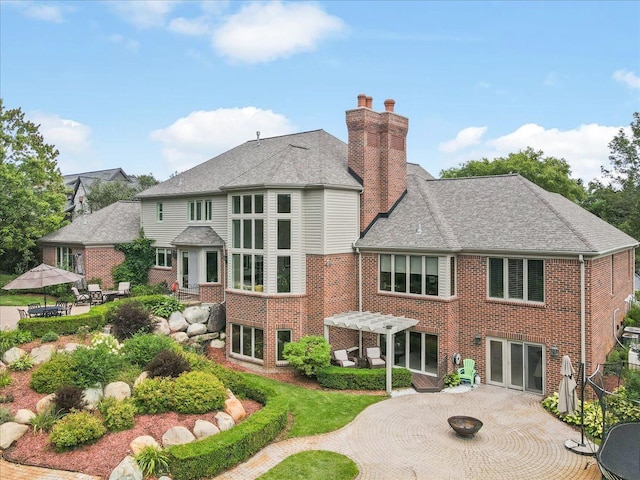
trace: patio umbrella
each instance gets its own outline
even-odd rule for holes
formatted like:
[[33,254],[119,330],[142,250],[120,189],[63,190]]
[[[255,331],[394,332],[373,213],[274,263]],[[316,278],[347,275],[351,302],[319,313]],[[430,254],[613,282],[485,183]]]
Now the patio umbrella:
[[558,412],[571,415],[575,411],[577,404],[577,394],[576,392],[577,384],[574,379],[575,371],[573,367],[569,356],[565,355],[562,359],[561,373],[562,377],[559,388]]
[[19,276],[1,288],[8,290],[33,289],[42,288],[43,290],[45,308],[46,306],[46,286],[63,284],[68,283],[72,283],[81,279],[81,276],[71,272],[48,265],[43,263]]

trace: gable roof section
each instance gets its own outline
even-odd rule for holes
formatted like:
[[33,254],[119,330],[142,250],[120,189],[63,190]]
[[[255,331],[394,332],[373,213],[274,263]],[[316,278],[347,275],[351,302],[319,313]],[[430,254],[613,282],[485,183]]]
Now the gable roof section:
[[46,244],[78,244],[86,246],[99,245],[110,245],[130,242],[139,236],[140,228],[140,202],[134,201],[120,201],[90,214],[82,215],[75,221],[56,231],[42,237],[38,242]]
[[220,193],[225,190],[256,187],[283,186],[287,187],[317,185],[327,185],[344,188],[361,189],[360,185],[347,171],[347,145],[323,130],[307,132],[249,141],[140,193],[137,198],[145,198]]
[[83,172],[74,174],[64,175],[63,180],[65,184],[71,184],[80,178],[87,179],[99,179],[103,181],[108,181],[117,180],[130,182],[130,179],[126,173],[120,168],[112,168],[114,169],[98,170],[100,171]]
[[503,252],[563,254],[597,254],[638,245],[637,241],[560,195],[547,192],[519,175],[508,175],[451,179],[427,180],[414,174],[408,177],[408,193],[388,218],[381,218],[356,245],[363,248],[418,249],[438,251]]
[[220,236],[216,233],[214,229],[209,226],[189,226],[183,231],[170,243],[174,245],[186,245],[209,246],[223,246],[224,242]]

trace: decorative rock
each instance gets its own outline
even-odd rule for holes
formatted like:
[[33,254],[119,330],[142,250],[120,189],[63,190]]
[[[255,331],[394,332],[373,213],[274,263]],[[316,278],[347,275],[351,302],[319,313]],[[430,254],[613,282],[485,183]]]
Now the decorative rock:
[[163,476],[165,475],[158,477],[158,480],[172,480],[171,477],[167,476]]
[[209,307],[201,306],[194,306],[192,307],[188,307],[183,311],[183,315],[186,321],[190,324],[198,323],[202,324],[206,324],[209,318],[210,312]]
[[189,338],[188,334],[187,333],[180,331],[182,332],[177,332],[170,335],[171,338],[178,343],[181,344],[188,342]]
[[218,426],[221,431],[225,431],[231,429],[235,424],[233,418],[228,414],[224,412],[218,412],[214,417]]
[[193,442],[196,438],[188,429],[182,426],[176,426],[171,428],[164,433],[162,437],[162,445],[166,448],[170,446],[184,444],[188,443]]
[[155,448],[160,448],[160,446],[156,440],[152,436],[148,435],[143,435],[136,438],[132,440],[130,444],[130,448],[133,454],[136,455],[141,452],[145,448],[151,446]]
[[29,430],[28,426],[20,424],[16,422],[7,422],[0,425],[0,449],[4,450],[8,448],[12,443],[16,441],[20,438]]
[[30,424],[30,420],[36,416],[35,413],[28,409],[19,409],[16,413],[14,417],[14,422],[24,425],[28,425]]
[[149,372],[147,371],[143,371],[136,379],[133,386],[134,388],[137,386],[149,377]]
[[32,357],[34,365],[38,365],[50,360],[52,356],[55,351],[55,346],[51,345],[42,345],[31,350],[30,354]]
[[227,398],[225,401],[225,412],[231,416],[236,423],[240,421],[246,417],[246,412],[242,404],[234,395],[228,388],[227,390]]
[[107,385],[105,388],[104,394],[105,398],[109,398],[114,397],[117,401],[121,401],[127,398],[131,397],[131,388],[127,383],[120,381],[116,382],[113,382]]
[[66,344],[65,343],[64,349],[60,350],[63,352],[72,352],[76,350],[80,345],[77,343],[71,342]]
[[169,323],[166,319],[157,316],[153,316],[152,319],[156,321],[156,323],[153,332],[158,335],[163,335],[167,336],[170,335],[171,331]]
[[176,311],[171,314],[168,321],[171,332],[185,331],[188,327],[189,323],[185,319],[181,311]]
[[101,401],[104,396],[102,388],[88,388],[83,391],[83,399],[85,402],[85,409],[92,411],[96,410],[100,401]]
[[7,365],[1,361],[0,362],[0,374],[4,372],[8,369]]
[[114,469],[109,477],[109,480],[143,480],[143,474],[134,458],[129,455],[122,460],[118,466]]
[[16,361],[25,356],[27,352],[20,348],[16,347],[12,347],[3,354],[2,359],[3,362],[8,365]]
[[54,406],[55,395],[56,394],[52,393],[41,399],[37,402],[36,407],[36,413],[39,414],[44,413],[51,410]]
[[201,439],[216,434],[220,432],[220,430],[217,426],[210,422],[203,420],[196,420],[193,431],[194,434],[197,439]]
[[207,333],[207,328],[204,324],[198,323],[194,323],[190,325],[189,326],[186,332],[189,337],[192,337],[202,335]]
[[226,338],[226,334],[223,330],[222,333],[221,331],[219,337],[221,340],[225,340]]
[[210,313],[207,324],[207,328],[209,332],[219,332],[225,330],[226,322],[226,311],[224,303],[214,303],[210,309]]
[[223,349],[225,348],[225,341],[223,340],[217,339],[210,341],[210,345],[212,348]]

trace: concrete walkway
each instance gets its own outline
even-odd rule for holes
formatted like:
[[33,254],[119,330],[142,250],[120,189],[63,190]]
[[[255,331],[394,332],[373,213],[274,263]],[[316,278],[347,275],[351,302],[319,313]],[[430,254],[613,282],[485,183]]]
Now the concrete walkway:
[[[470,479],[547,480],[552,479],[599,480],[601,476],[594,458],[577,455],[563,447],[566,439],[580,439],[580,433],[556,419],[541,408],[539,396],[492,386],[482,385],[465,393],[416,394],[400,396],[383,401],[367,408],[351,423],[338,431],[318,436],[285,440],[268,446],[246,462],[221,475],[216,479],[252,480],[267,471],[288,456],[304,450],[328,450],[348,456],[356,463],[360,472],[358,480]],[[456,435],[447,423],[447,418],[456,415],[469,415],[480,419],[485,424],[474,438],[464,438]]]

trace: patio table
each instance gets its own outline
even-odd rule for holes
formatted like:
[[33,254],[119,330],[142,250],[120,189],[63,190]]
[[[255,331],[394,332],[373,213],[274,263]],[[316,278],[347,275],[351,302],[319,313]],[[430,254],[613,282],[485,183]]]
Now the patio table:
[[63,315],[64,311],[65,311],[64,307],[59,306],[55,305],[50,305],[52,306],[40,307],[32,308],[28,309],[27,313],[32,317],[60,316]]
[[102,292],[103,296],[105,302],[109,302],[114,300],[116,297],[120,296],[120,291],[116,290],[108,291],[108,290]]

